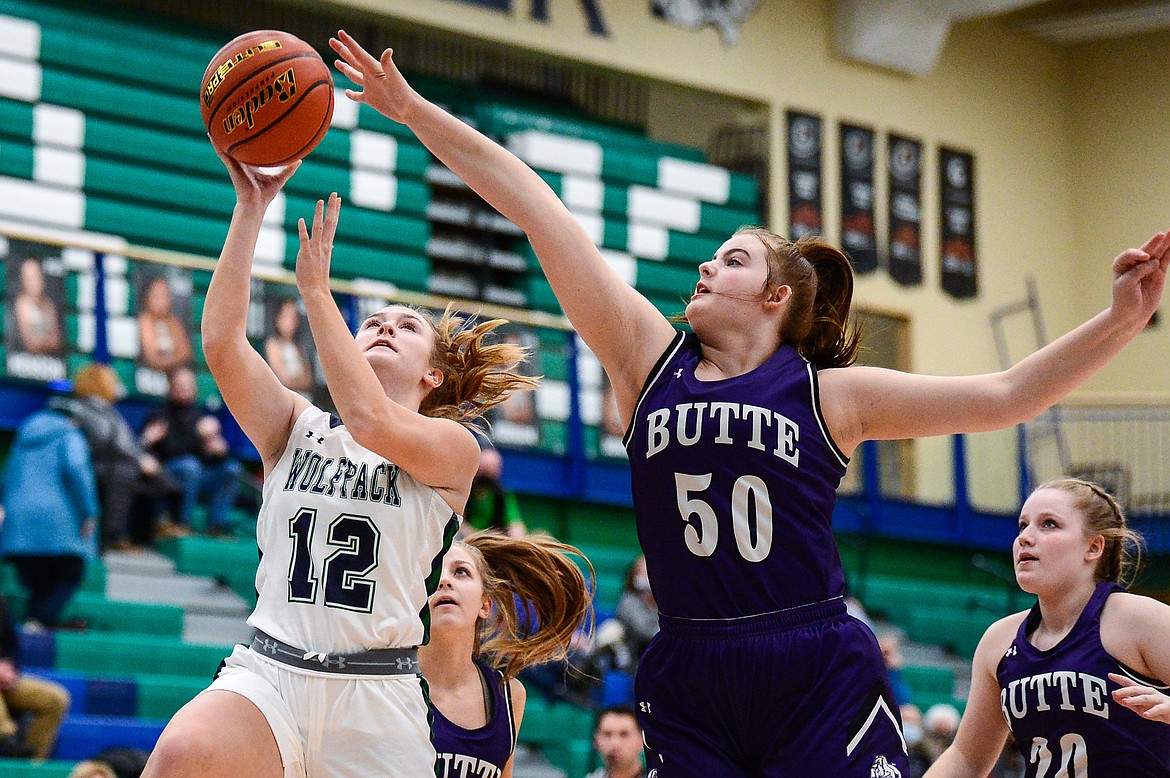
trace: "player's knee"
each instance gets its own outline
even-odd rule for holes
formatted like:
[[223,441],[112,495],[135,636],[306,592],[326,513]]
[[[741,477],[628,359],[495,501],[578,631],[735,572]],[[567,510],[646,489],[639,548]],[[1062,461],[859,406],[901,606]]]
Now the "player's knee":
[[143,778],[151,776],[166,776],[170,778],[183,778],[214,774],[216,751],[214,739],[211,732],[204,728],[180,727],[176,728],[168,727],[161,736],[152,752]]
[[65,687],[55,684],[46,688],[45,693],[45,708],[46,712],[56,718],[63,718],[70,706],[71,702],[71,695]]

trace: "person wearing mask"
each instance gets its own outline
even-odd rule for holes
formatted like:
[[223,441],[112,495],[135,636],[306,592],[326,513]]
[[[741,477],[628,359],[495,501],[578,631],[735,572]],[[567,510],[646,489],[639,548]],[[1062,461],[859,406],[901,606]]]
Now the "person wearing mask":
[[515,494],[503,486],[501,479],[503,471],[503,458],[497,449],[485,446],[481,452],[480,460],[466,509],[462,531],[467,532],[489,529],[494,529],[512,537],[521,537],[527,532]]

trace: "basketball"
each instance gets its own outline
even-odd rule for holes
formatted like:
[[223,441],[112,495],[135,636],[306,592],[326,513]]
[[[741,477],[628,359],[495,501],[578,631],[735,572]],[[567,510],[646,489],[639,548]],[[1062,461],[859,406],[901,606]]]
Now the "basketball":
[[243,34],[227,44],[213,57],[202,78],[200,94],[201,114],[212,143],[217,149],[241,163],[259,166],[281,166],[307,156],[323,138],[330,124],[334,106],[333,83],[329,69],[319,54],[304,41],[286,32],[263,30]]

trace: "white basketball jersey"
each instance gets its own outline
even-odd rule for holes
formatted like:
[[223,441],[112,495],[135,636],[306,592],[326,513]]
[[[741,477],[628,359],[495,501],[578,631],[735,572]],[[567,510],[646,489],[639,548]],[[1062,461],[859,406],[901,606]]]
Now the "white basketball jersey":
[[350,653],[372,648],[413,646],[425,642],[429,620],[428,598],[437,586],[443,556],[453,540],[460,519],[438,493],[382,457],[357,444],[337,418],[311,405],[297,418],[282,457],[265,481],[256,534],[261,556],[256,577],[258,603],[247,623],[278,639],[308,651]]

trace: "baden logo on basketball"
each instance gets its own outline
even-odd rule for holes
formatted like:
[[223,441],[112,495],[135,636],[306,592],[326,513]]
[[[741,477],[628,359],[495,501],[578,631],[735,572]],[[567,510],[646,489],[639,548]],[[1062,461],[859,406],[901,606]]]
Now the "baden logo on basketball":
[[259,93],[250,97],[223,119],[224,132],[229,135],[240,126],[246,126],[250,129],[255,126],[255,114],[261,110],[275,97],[281,103],[285,103],[296,95],[297,90],[294,70],[290,67],[283,73],[275,77],[272,83],[262,88]]
[[205,105],[210,106],[216,91],[230,71],[239,63],[255,55],[265,51],[281,48],[281,42],[277,40],[268,40],[250,47],[238,53],[231,59],[219,66],[210,76],[204,89],[203,100]]

